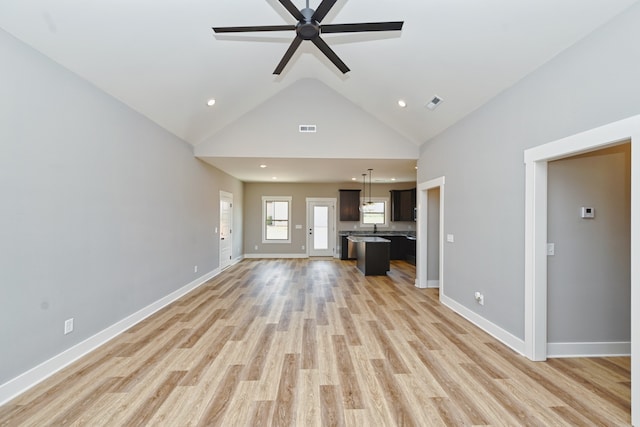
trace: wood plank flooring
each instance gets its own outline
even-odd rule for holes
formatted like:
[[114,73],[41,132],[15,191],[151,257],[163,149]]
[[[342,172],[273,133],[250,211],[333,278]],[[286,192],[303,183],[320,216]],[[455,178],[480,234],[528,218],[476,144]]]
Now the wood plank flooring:
[[0,425],[5,426],[359,426],[456,426],[468,425],[553,426],[613,426],[630,424],[630,358],[557,359],[537,364],[518,355],[438,303],[438,291],[414,288],[415,268],[405,262],[393,262],[388,276],[363,276],[352,261],[312,260],[246,260],[222,272],[210,281],[1,408]]

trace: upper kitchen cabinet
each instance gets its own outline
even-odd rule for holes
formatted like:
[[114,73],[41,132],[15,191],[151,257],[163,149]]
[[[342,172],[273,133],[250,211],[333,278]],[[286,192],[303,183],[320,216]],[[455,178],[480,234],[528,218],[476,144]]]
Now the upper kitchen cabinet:
[[340,190],[340,204],[339,209],[340,221],[360,221],[360,212],[359,208],[360,202],[360,190]]
[[392,221],[415,221],[414,212],[416,205],[416,188],[403,190],[390,190],[391,196],[391,215]]

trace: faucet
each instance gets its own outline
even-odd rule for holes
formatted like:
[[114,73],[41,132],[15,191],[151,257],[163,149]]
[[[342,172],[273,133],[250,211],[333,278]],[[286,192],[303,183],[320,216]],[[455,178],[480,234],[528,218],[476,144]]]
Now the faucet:
[[377,224],[374,224],[374,228],[373,233],[377,233]]

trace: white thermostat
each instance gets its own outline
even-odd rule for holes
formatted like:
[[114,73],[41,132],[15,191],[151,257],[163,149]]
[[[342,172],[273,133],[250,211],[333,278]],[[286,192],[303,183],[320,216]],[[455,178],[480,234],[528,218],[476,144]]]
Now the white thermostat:
[[591,219],[595,217],[595,209],[592,207],[581,207],[581,217],[584,219]]

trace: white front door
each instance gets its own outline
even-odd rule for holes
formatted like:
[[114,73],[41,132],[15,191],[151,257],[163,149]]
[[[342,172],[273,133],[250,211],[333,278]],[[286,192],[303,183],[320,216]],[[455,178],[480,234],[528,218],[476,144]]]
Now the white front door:
[[309,256],[334,256],[335,252],[336,231],[335,228],[335,213],[336,199],[319,199],[307,198],[307,212],[308,216],[307,225],[307,231],[308,235],[307,244]]
[[221,270],[231,265],[232,255],[232,228],[233,216],[232,212],[233,204],[233,195],[224,191],[220,191],[220,243],[219,247],[220,259],[220,270]]

